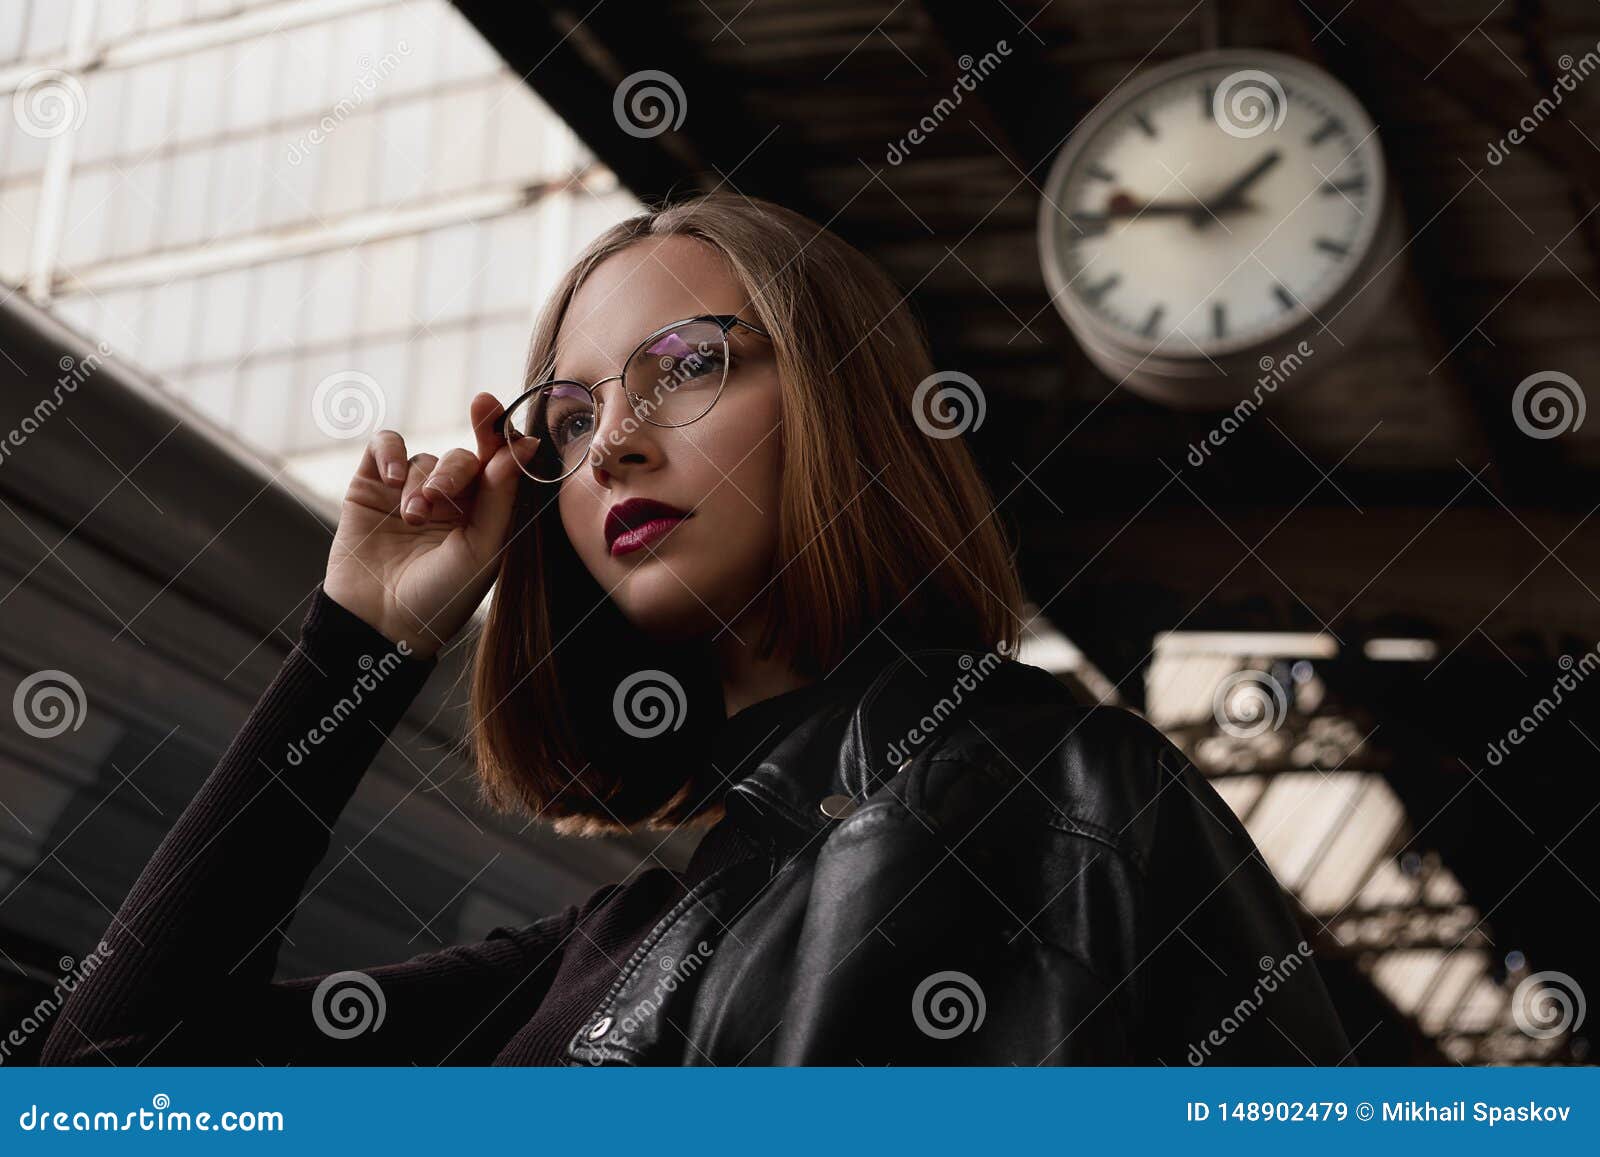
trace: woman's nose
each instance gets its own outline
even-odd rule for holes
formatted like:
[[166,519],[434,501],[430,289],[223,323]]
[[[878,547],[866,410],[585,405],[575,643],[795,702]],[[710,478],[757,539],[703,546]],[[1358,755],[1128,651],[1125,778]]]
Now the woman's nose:
[[596,471],[616,472],[620,466],[646,464],[660,455],[651,432],[652,428],[635,414],[619,380],[613,380],[594,387],[598,408],[598,416],[589,451],[590,467]]

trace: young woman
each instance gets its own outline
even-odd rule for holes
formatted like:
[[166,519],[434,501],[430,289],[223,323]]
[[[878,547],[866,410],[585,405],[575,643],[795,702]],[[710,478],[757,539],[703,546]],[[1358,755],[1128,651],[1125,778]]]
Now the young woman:
[[[826,230],[773,204],[716,194],[624,221],[593,241],[555,291],[534,331],[525,386],[507,407],[486,393],[470,403],[476,447],[424,453],[388,429],[373,437],[346,494],[326,573],[293,650],[228,752],[154,855],[112,922],[100,962],[55,1021],[45,1061],[97,1063],[755,1063],[1340,1063],[1349,1047],[1285,900],[1238,821],[1176,749],[1131,712],[1077,706],[1056,678],[1017,661],[1020,586],[988,493],[963,442],[928,418],[929,352],[901,294],[876,266]],[[652,868],[526,927],[495,927],[484,941],[329,977],[272,979],[280,941],[358,778],[450,642],[492,587],[493,600],[477,645],[470,738],[486,800],[580,835],[693,825],[707,829],[685,872]]]

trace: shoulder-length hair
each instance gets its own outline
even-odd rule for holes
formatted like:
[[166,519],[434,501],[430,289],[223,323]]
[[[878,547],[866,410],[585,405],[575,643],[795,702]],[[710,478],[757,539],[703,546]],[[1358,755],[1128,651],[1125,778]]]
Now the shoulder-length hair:
[[[762,656],[779,656],[809,678],[823,678],[876,628],[896,638],[984,650],[1016,647],[1020,632],[1021,584],[991,497],[963,438],[931,436],[913,411],[929,391],[917,387],[934,373],[925,334],[887,274],[866,256],[808,218],[769,202],[728,194],[711,194],[634,216],[607,229],[587,247],[560,281],[536,321],[526,365],[530,386],[553,365],[556,335],[575,292],[602,260],[642,238],[682,234],[718,249],[772,341],[780,381],[783,459],[777,559],[764,599],[767,627],[756,645]],[[474,666],[469,717],[482,797],[499,812],[526,812],[565,834],[592,835],[706,822],[719,818],[726,772],[707,766],[706,741],[726,717],[710,648],[659,646],[632,627],[578,559],[561,525],[552,488],[524,479]],[[624,682],[651,671],[642,693],[660,695],[661,727],[622,726]]]

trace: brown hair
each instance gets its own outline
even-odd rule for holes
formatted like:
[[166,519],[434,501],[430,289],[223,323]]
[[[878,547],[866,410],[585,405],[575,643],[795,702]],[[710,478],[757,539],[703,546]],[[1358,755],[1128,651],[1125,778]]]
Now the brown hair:
[[[917,386],[934,373],[925,335],[887,274],[859,251],[802,215],[766,201],[715,193],[630,217],[606,230],[587,247],[557,285],[535,324],[526,366],[530,384],[553,364],[556,335],[575,292],[599,262],[641,238],[682,234],[717,248],[752,303],[753,320],[771,335],[781,389],[784,464],[775,577],[765,592],[767,629],[757,645],[761,655],[778,655],[812,679],[825,675],[876,627],[902,638],[984,650],[1017,645],[1020,630],[1021,585],[992,500],[963,438],[930,436],[912,413]],[[524,482],[475,661],[470,705],[471,739],[484,799],[497,810],[527,812],[566,834],[599,834],[708,821],[721,815],[719,775],[705,768],[704,740],[724,718],[720,684],[707,649],[657,647],[630,625],[577,558],[555,512],[552,487]],[[645,741],[625,733],[613,716],[612,700],[623,677],[650,668],[666,671],[685,689],[689,718],[701,724]],[[552,623],[551,605],[591,612],[570,629]],[[598,658],[626,654],[623,665]]]

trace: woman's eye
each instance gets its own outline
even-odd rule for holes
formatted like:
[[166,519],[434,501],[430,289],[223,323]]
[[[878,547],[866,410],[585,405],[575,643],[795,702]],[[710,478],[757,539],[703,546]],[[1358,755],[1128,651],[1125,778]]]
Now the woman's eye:
[[574,427],[588,420],[589,416],[585,415],[570,415],[560,420],[552,432],[555,442],[559,445],[564,446],[583,436],[586,431]]
[[[677,375],[683,382],[722,374],[723,359],[719,353],[693,359],[685,359],[679,366]],[[728,361],[729,366],[735,363],[731,357]]]

